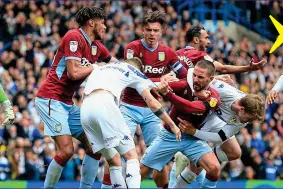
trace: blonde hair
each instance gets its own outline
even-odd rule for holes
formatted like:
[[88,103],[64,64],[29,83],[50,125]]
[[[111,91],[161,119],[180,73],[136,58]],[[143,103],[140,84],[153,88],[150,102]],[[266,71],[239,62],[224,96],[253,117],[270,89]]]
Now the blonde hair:
[[259,95],[253,94],[248,94],[240,100],[240,105],[244,107],[246,113],[250,114],[255,116],[257,120],[263,122],[265,118],[265,105],[264,101]]
[[125,59],[127,60],[123,61],[134,66],[140,70],[142,73],[143,71],[143,65],[141,59],[137,57],[132,57],[134,58]]

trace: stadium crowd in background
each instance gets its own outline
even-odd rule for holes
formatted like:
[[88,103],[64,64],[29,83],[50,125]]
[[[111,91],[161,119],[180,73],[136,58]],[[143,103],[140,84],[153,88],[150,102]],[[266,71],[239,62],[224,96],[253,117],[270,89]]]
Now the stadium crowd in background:
[[[53,1],[46,3],[46,1],[20,1],[14,2],[0,1],[0,81],[14,106],[16,116],[15,123],[5,128],[0,125],[0,180],[14,179],[31,180],[39,180],[44,178],[47,168],[55,153],[55,145],[51,138],[43,136],[43,125],[35,108],[34,101],[37,91],[46,76],[51,63],[62,36],[70,29],[79,27],[74,18],[75,13],[82,7],[88,5],[93,5],[104,8],[108,14],[107,24],[107,32],[103,42],[113,56],[122,59],[125,46],[131,41],[142,38],[141,19],[145,12],[153,10],[164,10],[169,27],[164,30],[161,41],[175,50],[186,47],[185,34],[194,22],[186,10],[181,15],[177,14],[176,7],[165,1],[158,2],[120,1],[107,2],[75,1]],[[279,178],[283,179],[283,92],[274,104],[266,106],[266,118],[264,123],[255,122],[242,129],[237,137],[242,149],[242,158],[228,163],[223,169],[221,175],[223,179],[231,180],[242,179],[263,179],[274,180]],[[269,55],[270,44],[254,44],[244,36],[240,41],[233,41],[224,35],[220,27],[217,32],[209,34],[212,44],[208,51],[211,57],[220,62],[228,62],[235,65],[244,65],[254,52],[260,59],[265,58],[268,62],[263,70],[249,73],[230,75],[235,79],[237,87],[243,91],[260,95],[264,98],[282,73],[283,55],[283,46],[274,53]],[[65,167],[61,179],[68,180],[80,180],[80,167],[85,151],[78,142],[74,140],[75,154]],[[143,154],[145,150],[145,145],[139,129],[135,137],[138,154]],[[282,7],[273,2],[269,2],[270,13],[275,12],[277,16],[283,13]],[[73,96],[76,103],[80,106],[83,87]],[[98,178],[101,181],[104,161],[102,158]],[[5,119],[1,113],[0,123]]]

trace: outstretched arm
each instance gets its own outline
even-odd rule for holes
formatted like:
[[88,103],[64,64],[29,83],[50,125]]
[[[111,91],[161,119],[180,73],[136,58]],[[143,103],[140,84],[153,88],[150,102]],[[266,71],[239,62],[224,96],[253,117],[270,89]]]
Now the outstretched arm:
[[268,104],[272,104],[275,100],[277,97],[279,92],[283,91],[283,75],[280,76],[280,77],[273,88],[270,91],[267,96],[266,101]]
[[163,108],[161,104],[152,96],[149,89],[146,89],[142,91],[141,95],[148,106],[157,117],[158,117],[167,124],[169,125],[172,131],[176,136],[176,138],[179,142],[181,139],[181,133],[179,129],[175,124],[173,121]]
[[214,60],[214,64],[216,68],[216,70],[222,73],[228,74],[229,73],[241,73],[245,72],[258,70],[263,68],[263,67],[267,62],[266,60],[262,60],[258,62],[254,62],[253,59],[249,64],[249,65],[244,66],[240,66],[224,65],[219,62],[215,61]]

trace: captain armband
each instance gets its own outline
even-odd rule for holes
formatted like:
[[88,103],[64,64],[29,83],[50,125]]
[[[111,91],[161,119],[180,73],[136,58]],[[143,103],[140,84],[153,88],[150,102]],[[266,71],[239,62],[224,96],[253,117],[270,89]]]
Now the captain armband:
[[158,117],[164,113],[166,111],[162,108],[164,107],[159,108],[156,112],[153,113]]
[[218,133],[220,137],[223,142],[227,140],[227,138],[225,132],[222,130],[221,129]]

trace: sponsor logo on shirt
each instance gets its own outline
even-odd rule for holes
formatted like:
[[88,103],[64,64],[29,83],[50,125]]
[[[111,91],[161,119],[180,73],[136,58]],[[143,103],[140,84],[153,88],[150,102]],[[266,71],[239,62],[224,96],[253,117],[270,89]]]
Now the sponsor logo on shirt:
[[155,68],[154,68],[150,65],[145,65],[144,70],[145,73],[148,73],[161,74],[164,72],[165,67]]

